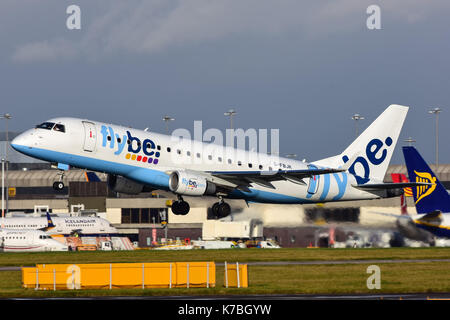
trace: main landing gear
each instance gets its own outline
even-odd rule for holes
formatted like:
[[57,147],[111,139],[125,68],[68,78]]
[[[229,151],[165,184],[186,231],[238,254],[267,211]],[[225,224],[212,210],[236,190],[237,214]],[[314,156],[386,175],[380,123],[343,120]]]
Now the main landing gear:
[[[231,214],[231,208],[229,204],[224,202],[222,198],[220,198],[220,201],[213,204],[212,209],[212,218],[214,219],[218,219],[226,217]],[[189,202],[184,201],[182,197],[183,196],[178,195],[178,200],[172,202],[171,211],[176,215],[185,215],[189,213],[190,207],[188,203]]]
[[185,215],[189,212],[190,208],[188,202],[184,201],[182,197],[180,196],[178,196],[178,200],[173,202],[172,203],[171,209],[174,214],[177,215]]
[[220,201],[213,204],[212,209],[213,216],[216,220],[217,219],[223,218],[231,214],[231,209],[230,205],[224,202],[223,199],[220,199]]

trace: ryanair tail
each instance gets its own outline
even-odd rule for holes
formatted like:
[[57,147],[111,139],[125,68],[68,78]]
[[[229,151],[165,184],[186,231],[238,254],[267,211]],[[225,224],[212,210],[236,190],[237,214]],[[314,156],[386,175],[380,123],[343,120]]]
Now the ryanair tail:
[[424,185],[412,187],[412,191],[415,203],[416,209],[419,214],[432,212],[438,210],[442,212],[450,212],[450,196],[442,184],[441,184],[436,176],[415,148],[410,146],[403,146],[403,152],[410,182],[419,182],[426,183],[429,185]]

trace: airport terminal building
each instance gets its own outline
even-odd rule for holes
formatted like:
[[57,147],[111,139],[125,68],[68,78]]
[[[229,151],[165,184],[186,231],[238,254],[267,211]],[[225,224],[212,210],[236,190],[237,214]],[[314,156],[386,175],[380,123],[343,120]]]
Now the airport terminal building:
[[[17,152],[5,143],[5,136],[0,134],[0,152],[4,155],[6,146],[9,164],[5,181],[8,188],[6,206],[8,214],[12,215],[16,212],[33,213],[40,210],[48,210],[55,214],[74,214],[82,209],[84,214],[96,214],[110,221],[122,234],[127,236],[141,247],[149,247],[156,241],[167,238],[184,240],[189,239],[196,240],[205,236],[205,226],[211,219],[211,208],[216,198],[202,198],[184,197],[191,204],[191,210],[187,216],[175,215],[170,210],[171,201],[177,197],[170,193],[147,192],[136,195],[127,195],[114,192],[108,186],[106,174],[98,173],[101,182],[87,182],[84,170],[72,169],[66,172],[63,178],[65,187],[60,191],[53,190],[52,184],[58,180],[58,170],[52,168],[50,164],[30,158]],[[343,222],[355,226],[381,226],[388,229],[395,229],[395,219],[370,213],[375,211],[400,214],[400,197],[387,199],[343,202],[309,205],[291,205],[247,204],[242,200],[232,200],[226,201],[232,206],[232,214],[224,220],[236,222],[236,228],[249,228],[247,238],[252,236],[252,229],[258,230],[255,235],[259,238],[269,238],[275,240],[283,247],[327,246],[327,237],[333,232],[333,239],[338,242],[345,241],[352,232],[341,226]],[[446,186],[450,186],[450,165],[441,164],[436,172],[439,178]],[[406,167],[402,165],[391,165],[386,173],[385,182],[392,182],[391,173],[406,173]],[[413,199],[407,196],[408,212],[415,213]],[[235,238],[235,234],[230,229],[230,236],[225,238]],[[14,133],[9,133],[9,140],[15,137]]]

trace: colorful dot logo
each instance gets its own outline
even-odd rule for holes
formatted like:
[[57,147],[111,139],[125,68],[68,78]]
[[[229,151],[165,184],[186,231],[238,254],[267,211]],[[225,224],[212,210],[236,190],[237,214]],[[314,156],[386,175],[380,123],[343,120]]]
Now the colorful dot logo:
[[[156,158],[149,157],[145,156],[137,155],[129,153],[127,153],[125,157],[128,160],[136,161],[144,163],[153,164],[157,165],[159,160]],[[158,152],[154,155],[159,157],[159,152]]]

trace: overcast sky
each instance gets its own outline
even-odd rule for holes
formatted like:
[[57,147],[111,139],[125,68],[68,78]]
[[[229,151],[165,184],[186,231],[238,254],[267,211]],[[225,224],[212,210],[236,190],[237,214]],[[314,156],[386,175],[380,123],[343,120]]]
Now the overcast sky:
[[[194,120],[203,120],[203,129],[212,128],[226,129],[230,123],[223,113],[230,108],[236,108],[235,128],[280,129],[280,154],[294,153],[310,161],[338,154],[354,139],[355,129],[351,116],[358,112],[366,118],[360,124],[362,130],[390,104],[409,105],[410,109],[391,163],[404,163],[400,147],[409,136],[418,141],[414,144],[427,160],[435,162],[435,117],[427,112],[433,107],[440,107],[440,163],[450,163],[449,124],[450,114],[450,0],[391,0],[387,1],[343,0],[322,1],[278,0],[129,0],[125,1],[97,0],[40,0],[1,0],[0,5],[0,94],[2,112],[11,112],[10,131],[22,131],[49,118],[60,116],[75,116],[164,132],[165,126],[161,118],[167,114],[177,119],[169,126],[192,130]],[[68,5],[77,4],[81,10],[81,30],[69,30],[66,25]],[[378,5],[381,10],[381,30],[368,30],[366,22],[370,15],[365,12],[370,5]]]

